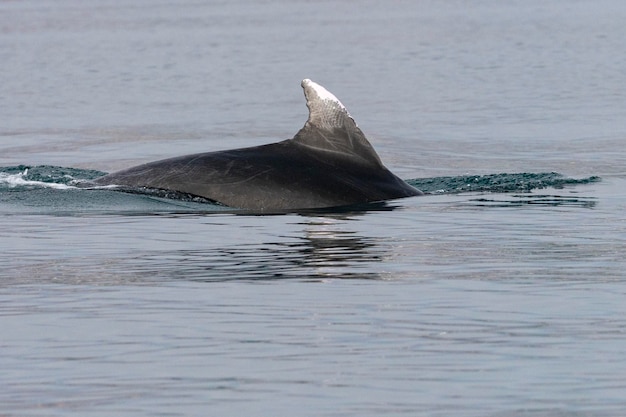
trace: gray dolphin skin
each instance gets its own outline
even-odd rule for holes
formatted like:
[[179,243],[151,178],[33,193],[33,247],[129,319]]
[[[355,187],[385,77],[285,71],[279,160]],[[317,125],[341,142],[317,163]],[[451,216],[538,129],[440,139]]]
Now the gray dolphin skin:
[[308,120],[294,138],[271,144],[245,148],[188,155],[148,163],[106,175],[95,180],[96,185],[116,185],[126,187],[143,187],[175,191],[203,197],[230,207],[265,212],[336,207],[422,195],[423,193],[409,185],[386,168],[371,145],[341,102],[323,87],[306,78],[302,83],[309,113]]

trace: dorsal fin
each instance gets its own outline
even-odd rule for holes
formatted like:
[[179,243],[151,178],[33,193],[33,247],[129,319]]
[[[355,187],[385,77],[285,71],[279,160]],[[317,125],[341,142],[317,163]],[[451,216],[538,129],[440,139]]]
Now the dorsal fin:
[[365,164],[370,164],[378,168],[383,168],[382,162],[372,146],[342,103],[331,93],[320,85],[308,79],[304,79],[301,84],[303,88],[309,111],[309,116],[304,126],[294,137],[295,142],[318,150],[337,153],[343,156]]

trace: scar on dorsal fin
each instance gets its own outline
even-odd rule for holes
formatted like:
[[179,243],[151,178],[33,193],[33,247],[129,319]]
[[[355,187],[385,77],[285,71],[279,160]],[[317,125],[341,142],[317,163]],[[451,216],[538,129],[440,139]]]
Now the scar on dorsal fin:
[[322,151],[333,152],[360,162],[373,165],[378,168],[383,168],[383,164],[376,152],[345,107],[336,97],[322,86],[308,79],[304,79],[301,84],[303,89],[309,111],[309,116],[304,126],[294,137],[294,142]]

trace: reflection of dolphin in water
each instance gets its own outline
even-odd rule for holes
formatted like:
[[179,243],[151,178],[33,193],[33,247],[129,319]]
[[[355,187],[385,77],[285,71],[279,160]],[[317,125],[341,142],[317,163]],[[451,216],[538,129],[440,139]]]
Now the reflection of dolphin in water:
[[145,164],[110,174],[95,180],[97,185],[114,185],[163,189],[196,195],[233,207],[262,211],[303,209],[341,206],[400,198],[422,194],[389,171],[382,163],[378,155],[341,102],[323,87],[306,78],[302,83],[309,110],[309,117],[303,128],[291,139],[271,144],[253,147],[183,156]]

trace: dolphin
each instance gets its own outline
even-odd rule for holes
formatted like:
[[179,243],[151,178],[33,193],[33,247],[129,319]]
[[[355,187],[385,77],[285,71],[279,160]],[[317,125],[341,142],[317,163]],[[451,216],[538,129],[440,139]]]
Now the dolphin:
[[327,208],[388,200],[424,194],[409,185],[386,168],[372,146],[345,107],[332,93],[313,81],[306,79],[301,82],[310,116],[302,128],[292,139],[259,146],[181,156],[144,164],[109,174],[94,180],[98,186],[113,185],[124,187],[170,190],[202,197],[230,207],[265,212]]

